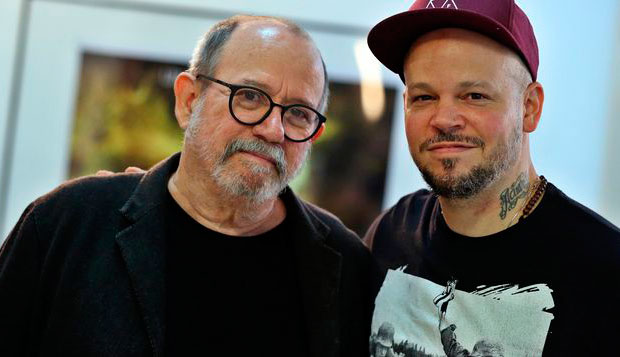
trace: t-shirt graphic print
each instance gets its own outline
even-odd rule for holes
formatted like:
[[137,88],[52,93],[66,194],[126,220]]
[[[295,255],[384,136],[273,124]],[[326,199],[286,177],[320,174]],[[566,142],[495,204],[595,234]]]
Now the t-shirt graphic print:
[[395,270],[389,270],[376,298],[370,342],[371,356],[401,356],[405,357],[432,356],[524,356],[541,356],[553,316],[548,310],[554,307],[552,291],[546,284],[523,286],[511,284],[478,287],[472,291],[459,290],[458,278],[452,279],[443,286],[405,272],[406,266]]

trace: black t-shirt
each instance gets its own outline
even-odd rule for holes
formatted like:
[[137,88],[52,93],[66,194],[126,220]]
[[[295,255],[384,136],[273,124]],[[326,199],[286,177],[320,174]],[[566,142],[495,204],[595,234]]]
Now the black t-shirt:
[[170,213],[170,224],[167,238],[166,283],[166,356],[257,356],[261,355],[280,356],[305,356],[306,344],[301,302],[292,250],[291,235],[286,220],[273,230],[257,236],[247,237],[228,236],[208,229],[196,222],[179,207],[171,197],[167,202]]
[[373,318],[371,344],[377,342],[379,329],[393,331],[395,352],[424,351],[425,355],[466,356],[470,355],[507,356],[608,356],[620,354],[615,338],[620,330],[620,230],[589,209],[570,199],[550,183],[540,204],[528,218],[501,232],[481,238],[465,237],[450,230],[442,216],[437,197],[425,189],[403,198],[372,225],[365,239],[378,263],[377,294]]

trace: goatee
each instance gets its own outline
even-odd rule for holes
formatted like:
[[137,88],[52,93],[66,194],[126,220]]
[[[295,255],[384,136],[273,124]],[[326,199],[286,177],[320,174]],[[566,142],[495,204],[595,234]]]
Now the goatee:
[[[495,181],[517,161],[522,140],[521,128],[517,125],[506,140],[498,142],[497,146],[482,163],[478,164],[465,173],[460,175],[454,173],[460,162],[459,158],[447,158],[441,160],[442,168],[442,173],[438,174],[431,171],[429,165],[424,165],[414,156],[414,160],[426,182],[434,193],[448,199],[466,199],[475,196]],[[422,143],[419,147],[419,153],[425,150],[432,144],[442,142],[460,142],[477,145],[483,152],[486,146],[481,138],[448,133],[442,133]]]

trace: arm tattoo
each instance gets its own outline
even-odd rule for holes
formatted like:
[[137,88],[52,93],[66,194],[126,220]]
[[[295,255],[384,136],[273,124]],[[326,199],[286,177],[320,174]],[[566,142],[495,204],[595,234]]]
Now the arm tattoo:
[[515,207],[519,199],[526,198],[528,193],[529,183],[525,174],[526,173],[521,173],[518,177],[516,181],[508,188],[501,192],[500,196],[500,200],[501,210],[499,215],[502,220],[506,218],[507,213]]

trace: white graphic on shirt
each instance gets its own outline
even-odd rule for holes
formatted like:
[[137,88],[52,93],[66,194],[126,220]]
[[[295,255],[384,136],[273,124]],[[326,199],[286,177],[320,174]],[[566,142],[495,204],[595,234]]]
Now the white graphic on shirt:
[[459,290],[457,280],[449,281],[445,287],[421,278],[404,273],[404,267],[398,270],[390,270],[376,299],[372,325],[371,346],[371,356],[384,355],[386,349],[391,351],[392,355],[437,356],[541,356],[553,315],[546,311],[554,306],[551,290],[544,284],[521,287],[515,285],[481,286],[471,293]]
[[435,0],[430,0],[427,5],[426,8],[435,8],[435,6],[433,2]]
[[455,296],[454,293],[455,288],[458,281],[456,280],[452,280],[448,282],[444,291],[433,299],[433,304],[438,308],[438,313],[439,329],[441,330],[442,323],[445,321],[445,316],[449,302],[453,300]]

